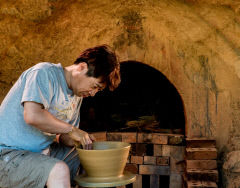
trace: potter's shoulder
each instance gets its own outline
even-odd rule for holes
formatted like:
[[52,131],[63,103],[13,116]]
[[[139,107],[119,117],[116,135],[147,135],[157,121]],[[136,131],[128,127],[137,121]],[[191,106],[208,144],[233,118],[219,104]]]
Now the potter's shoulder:
[[48,62],[41,62],[37,64],[32,67],[32,70],[45,70],[56,69],[62,66],[60,64],[56,64]]

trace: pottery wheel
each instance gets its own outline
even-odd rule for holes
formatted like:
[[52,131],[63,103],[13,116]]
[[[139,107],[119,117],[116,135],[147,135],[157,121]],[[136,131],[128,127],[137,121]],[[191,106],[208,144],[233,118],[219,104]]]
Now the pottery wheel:
[[79,185],[83,187],[112,187],[126,185],[132,183],[136,180],[136,175],[129,172],[124,172],[122,176],[116,177],[89,177],[85,175],[80,175],[75,177],[75,180],[78,184]]

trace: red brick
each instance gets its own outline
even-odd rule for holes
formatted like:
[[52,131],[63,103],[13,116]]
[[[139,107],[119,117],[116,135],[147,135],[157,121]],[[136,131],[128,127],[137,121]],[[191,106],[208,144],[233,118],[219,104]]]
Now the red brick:
[[107,139],[106,132],[94,132],[96,133],[91,133],[96,139],[96,141],[106,141]]
[[139,133],[137,137],[137,142],[140,143],[145,143],[160,144],[167,144],[168,142],[168,137],[169,136],[158,133]]
[[191,180],[187,181],[187,188],[216,188],[218,187],[216,183],[215,182],[203,181],[202,181]]
[[156,157],[152,156],[144,156],[144,164],[151,164],[156,165]]
[[215,148],[216,146],[216,140],[203,137],[199,138],[186,138],[186,143],[187,147],[194,148],[200,148],[198,147],[205,148]]
[[171,146],[169,145],[162,145],[162,156],[168,156],[169,158],[171,150]]
[[109,132],[111,133],[107,133],[107,141],[122,141],[122,134],[118,132]]
[[186,160],[186,168],[189,169],[194,169],[209,170],[217,169],[217,161],[215,160]]
[[136,143],[136,133],[122,133],[122,140],[123,142],[132,143]]
[[205,170],[191,169],[187,169],[187,176],[188,180],[195,180],[208,181],[218,182],[218,171],[216,170]]
[[157,157],[156,160],[156,164],[160,166],[169,166],[170,164],[170,158],[168,157],[163,157],[165,156],[161,157]]
[[153,133],[152,143],[155,144],[168,144],[168,136],[166,135],[161,134],[157,133]]
[[152,175],[150,174],[163,175],[170,175],[170,170],[169,166],[163,166],[147,165],[139,165],[139,174]]
[[162,156],[162,145],[154,145],[154,153],[153,151],[154,155],[155,156]]
[[143,157],[141,156],[131,156],[131,163],[138,164],[143,164]]
[[186,148],[186,158],[189,160],[207,160],[216,159],[217,157],[217,152],[216,148]]

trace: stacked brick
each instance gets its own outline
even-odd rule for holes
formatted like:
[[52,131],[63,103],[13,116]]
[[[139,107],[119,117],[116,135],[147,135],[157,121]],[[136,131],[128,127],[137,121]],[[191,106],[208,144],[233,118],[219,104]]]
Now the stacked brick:
[[216,142],[214,139],[200,138],[187,138],[186,141],[187,146],[186,149],[186,169],[184,177],[185,187],[190,188],[217,188],[218,177],[217,164],[217,160],[216,162],[217,157]]
[[137,179],[132,185],[133,188],[143,188],[143,177],[149,176],[149,188],[157,188],[161,187],[161,176],[168,176],[169,180],[169,185],[166,187],[173,188],[182,188],[183,183],[182,180],[182,176],[184,172],[184,154],[185,156],[184,136],[175,134],[153,133],[147,133],[125,132],[106,132],[104,133],[94,133],[95,137],[99,140],[115,141],[119,141],[131,143],[131,149],[128,161],[126,165],[125,170],[137,174]]

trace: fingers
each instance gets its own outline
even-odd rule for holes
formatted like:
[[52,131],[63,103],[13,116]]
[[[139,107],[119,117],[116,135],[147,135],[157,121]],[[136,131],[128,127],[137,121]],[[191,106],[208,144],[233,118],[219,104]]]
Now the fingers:
[[89,136],[92,141],[96,141],[96,138],[93,136],[95,135],[89,134]]

